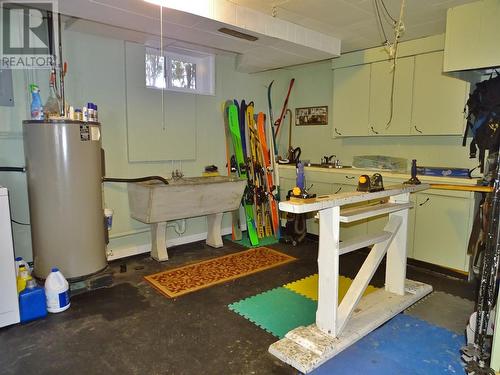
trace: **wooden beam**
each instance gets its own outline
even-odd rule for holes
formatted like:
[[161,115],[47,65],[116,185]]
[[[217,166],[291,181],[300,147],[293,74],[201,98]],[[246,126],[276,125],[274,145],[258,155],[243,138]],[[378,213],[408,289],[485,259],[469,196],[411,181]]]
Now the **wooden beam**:
[[493,191],[493,187],[490,186],[472,185],[439,184],[430,184],[430,188],[433,189],[446,190],[465,191],[480,192],[484,192],[488,193]]
[[324,332],[335,336],[337,331],[336,325],[337,319],[338,293],[339,263],[339,243],[340,207],[336,206],[323,210],[319,211],[320,236],[319,240],[318,261],[318,273],[319,277],[318,284],[318,306],[316,314],[316,323],[319,329]]

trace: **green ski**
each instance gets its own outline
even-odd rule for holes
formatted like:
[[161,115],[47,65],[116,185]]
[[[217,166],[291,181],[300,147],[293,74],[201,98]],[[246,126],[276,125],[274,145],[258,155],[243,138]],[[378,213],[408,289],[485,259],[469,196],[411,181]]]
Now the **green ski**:
[[[242,146],[238,115],[238,109],[236,105],[233,104],[228,106],[229,128],[231,133],[235,155],[237,163],[237,167],[240,177],[248,180],[248,176],[244,153]],[[254,246],[259,244],[258,236],[254,220],[253,205],[253,193],[250,185],[247,185],[243,199],[243,205],[245,209],[248,236],[252,245]]]
[[[235,177],[235,179],[237,175],[237,171],[235,158],[234,153],[234,149],[232,145],[232,138],[229,126],[228,110],[229,106],[233,104],[233,101],[227,100],[223,106],[224,128],[225,132],[226,144],[226,148],[227,170],[228,176]],[[240,210],[239,208],[236,210],[231,212],[232,220],[232,239],[238,241],[242,239],[242,233],[240,225]]]

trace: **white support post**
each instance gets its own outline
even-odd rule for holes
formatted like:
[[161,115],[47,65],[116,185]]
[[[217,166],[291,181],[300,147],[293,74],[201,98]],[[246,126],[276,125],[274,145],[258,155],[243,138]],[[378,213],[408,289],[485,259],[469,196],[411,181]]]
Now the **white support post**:
[[207,215],[207,235],[206,244],[212,247],[217,248],[222,247],[223,243],[221,233],[221,226],[223,215],[223,213],[218,213]]
[[[405,292],[406,266],[407,257],[407,239],[408,217],[408,208],[400,211],[389,214],[389,221],[394,217],[397,217],[401,219],[401,225],[389,247],[387,253],[386,266],[385,289],[387,291],[402,296]],[[390,197],[390,202],[397,203],[408,203],[410,199],[408,192]]]
[[151,238],[152,242],[151,255],[152,258],[158,261],[164,261],[168,260],[168,255],[166,241],[166,234],[167,222],[162,222],[156,223],[151,224]]
[[339,240],[340,206],[334,207],[319,211],[319,233],[318,274],[319,278],[318,287],[318,306],[316,314],[316,324],[319,329],[327,334],[336,336],[337,332],[338,281],[339,277]]

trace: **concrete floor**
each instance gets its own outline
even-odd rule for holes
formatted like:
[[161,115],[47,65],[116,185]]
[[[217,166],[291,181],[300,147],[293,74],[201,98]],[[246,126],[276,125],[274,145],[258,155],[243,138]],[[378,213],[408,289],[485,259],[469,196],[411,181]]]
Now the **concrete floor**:
[[[243,249],[238,245],[226,241],[223,248],[213,249],[200,242],[169,249],[170,261],[160,264],[147,257],[135,257],[109,264],[114,272],[114,283],[112,287],[73,296],[71,308],[64,313],[52,315],[43,320],[0,329],[0,374],[9,374],[232,374],[297,374],[296,370],[282,363],[267,352],[267,347],[277,339],[228,309],[228,304],[307,276],[317,272],[317,242],[309,239],[297,247],[281,244],[271,246],[299,258],[294,262],[206,289],[174,299],[169,299],[158,293],[143,280],[143,276],[190,262],[228,254]],[[436,290],[473,300],[475,288],[464,281],[414,267],[408,266],[408,278],[429,283]],[[340,270],[343,275],[352,277],[365,257],[364,253],[356,252],[342,257]],[[384,268],[382,264],[373,281],[376,286],[383,286]],[[120,274],[120,267],[125,263],[127,271]],[[463,315],[455,319],[464,320]]]

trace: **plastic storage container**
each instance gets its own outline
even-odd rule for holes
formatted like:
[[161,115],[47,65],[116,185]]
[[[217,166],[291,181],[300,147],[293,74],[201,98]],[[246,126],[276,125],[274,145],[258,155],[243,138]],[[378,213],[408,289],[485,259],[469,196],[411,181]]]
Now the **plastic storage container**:
[[394,172],[407,172],[407,160],[403,158],[393,157],[389,156],[375,155],[362,155],[360,156],[353,156],[353,167],[355,168],[373,170],[386,170]]
[[69,286],[67,281],[59,270],[58,268],[52,268],[51,273],[47,277],[45,283],[45,289],[47,308],[48,312],[54,313],[58,313],[64,311],[70,307]]
[[25,323],[34,320],[47,316],[46,298],[44,289],[36,284],[35,280],[29,277],[26,284],[26,288],[20,292],[19,296],[19,300],[20,318],[21,323]]

